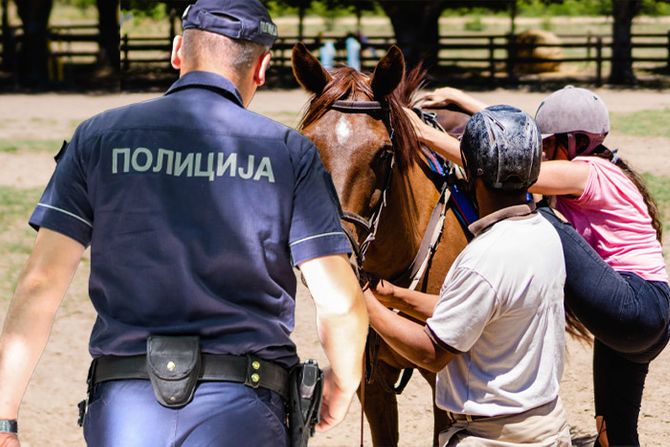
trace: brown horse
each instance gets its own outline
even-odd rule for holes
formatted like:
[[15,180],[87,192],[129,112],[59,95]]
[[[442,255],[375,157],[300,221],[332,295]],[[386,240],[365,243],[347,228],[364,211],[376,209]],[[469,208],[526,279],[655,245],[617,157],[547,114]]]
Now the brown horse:
[[[408,286],[407,272],[420,247],[434,208],[440,197],[440,182],[431,170],[402,107],[409,105],[409,98],[418,85],[404,82],[404,59],[398,47],[392,47],[370,77],[346,66],[329,72],[299,43],[293,50],[293,68],[296,78],[304,88],[314,94],[300,125],[300,130],[316,144],[324,164],[331,174],[345,214],[350,217],[347,226],[353,237],[366,251],[363,269],[378,277],[389,279],[402,286]],[[403,368],[415,367],[382,342],[373,375],[364,387],[364,408],[375,446],[395,446],[398,442],[398,420],[396,394],[392,389]],[[437,294],[452,262],[468,241],[453,211],[449,209],[446,214],[444,229],[433,257],[419,283],[418,290]],[[446,425],[446,415],[435,407],[434,416],[435,429],[434,444],[440,428]],[[431,386],[435,390],[435,374],[418,369]]]

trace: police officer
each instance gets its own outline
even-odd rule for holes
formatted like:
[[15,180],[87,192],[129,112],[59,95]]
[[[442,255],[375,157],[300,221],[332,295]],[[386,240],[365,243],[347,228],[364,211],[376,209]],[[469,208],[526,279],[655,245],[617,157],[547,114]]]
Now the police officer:
[[367,316],[360,289],[346,258],[351,248],[340,226],[337,198],[313,144],[294,131],[245,109],[264,80],[277,29],[258,0],[201,0],[188,8],[183,17],[184,35],[175,37],[171,62],[181,75],[163,97],[101,113],[81,124],[59,158],[56,169],[29,223],[39,231],[30,257],[18,281],[0,343],[0,445],[18,445],[16,421],[20,401],[49,334],[54,315],[87,246],[91,247],[90,297],[98,314],[89,343],[94,362],[89,375],[89,396],[83,431],[88,444],[99,447],[235,445],[276,446],[288,444],[285,411],[289,370],[299,362],[290,334],[293,330],[296,282],[292,265],[301,269],[316,306],[319,338],[331,365],[324,378],[321,431],[341,422],[359,383]]

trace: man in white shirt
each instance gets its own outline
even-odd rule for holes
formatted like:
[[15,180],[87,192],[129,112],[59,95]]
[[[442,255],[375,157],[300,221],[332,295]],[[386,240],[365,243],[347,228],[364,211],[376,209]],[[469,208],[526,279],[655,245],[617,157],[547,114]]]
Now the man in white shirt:
[[452,265],[431,315],[423,315],[427,319],[425,327],[401,317],[384,305],[431,297],[384,283],[366,294],[372,327],[398,352],[415,363],[438,373],[436,396],[437,405],[447,411],[451,423],[440,435],[440,446],[510,446],[531,443],[536,446],[571,446],[569,429],[558,394],[565,350],[563,295],[565,270],[560,240],[556,232],[527,199],[527,188],[538,179],[541,157],[541,136],[533,119],[520,110],[507,106],[492,106],[474,115],[468,123],[461,144],[461,155],[470,188],[481,218],[470,226],[474,238]]

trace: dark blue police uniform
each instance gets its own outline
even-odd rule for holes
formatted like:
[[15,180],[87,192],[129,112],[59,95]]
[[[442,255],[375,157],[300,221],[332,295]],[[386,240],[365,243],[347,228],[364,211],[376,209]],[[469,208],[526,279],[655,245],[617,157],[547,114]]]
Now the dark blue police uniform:
[[[147,337],[152,334],[192,334],[200,336],[202,353],[252,355],[292,368],[298,361],[295,345],[289,337],[294,328],[296,281],[292,267],[312,258],[350,252],[350,245],[340,225],[337,198],[314,145],[298,133],[267,118],[246,110],[232,82],[211,72],[190,72],[179,79],[163,97],[101,113],[81,124],[58,161],[57,168],[30,220],[30,225],[57,231],[91,248],[90,297],[98,315],[89,343],[92,356],[131,356],[145,353]],[[148,380],[127,380],[99,384],[92,395],[84,431],[91,446],[225,445],[281,445],[286,438],[281,400],[272,392],[233,383],[200,383],[193,401],[182,409],[168,409],[157,404]]]

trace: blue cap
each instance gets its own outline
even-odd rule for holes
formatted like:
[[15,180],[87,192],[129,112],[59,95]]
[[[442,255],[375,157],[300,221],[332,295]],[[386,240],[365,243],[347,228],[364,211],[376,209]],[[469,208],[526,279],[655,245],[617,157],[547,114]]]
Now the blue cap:
[[193,4],[189,5],[182,16],[183,29],[198,29],[223,35],[232,39],[252,41],[270,48],[278,36],[276,26],[272,21],[267,10],[259,0],[200,0]]

